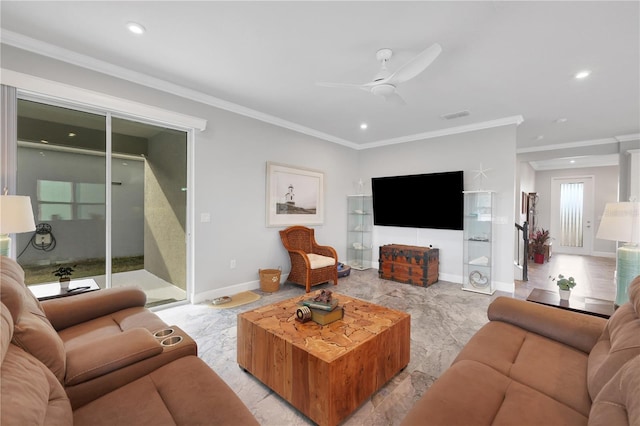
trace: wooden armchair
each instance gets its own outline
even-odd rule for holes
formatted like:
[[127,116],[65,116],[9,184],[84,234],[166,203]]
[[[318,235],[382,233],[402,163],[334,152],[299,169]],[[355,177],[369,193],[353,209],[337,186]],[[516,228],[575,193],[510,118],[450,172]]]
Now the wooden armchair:
[[337,269],[338,257],[336,251],[331,247],[318,245],[314,236],[314,230],[303,226],[293,226],[280,231],[280,235],[282,242],[290,257],[291,263],[291,272],[286,280],[304,286],[308,294],[312,286],[324,283],[333,280],[335,286],[338,282],[338,274]]

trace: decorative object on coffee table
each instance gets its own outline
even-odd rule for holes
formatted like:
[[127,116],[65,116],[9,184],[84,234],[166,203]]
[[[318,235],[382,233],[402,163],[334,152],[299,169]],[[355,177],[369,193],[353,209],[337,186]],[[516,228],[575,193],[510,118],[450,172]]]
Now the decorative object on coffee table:
[[59,277],[60,289],[68,289],[69,287],[71,276],[75,269],[74,269],[77,265],[72,266],[74,267],[66,266],[61,266],[53,271],[54,276]]
[[575,281],[574,277],[566,278],[564,275],[560,274],[556,277],[548,277],[558,285],[560,298],[562,300],[569,300],[572,288],[577,284]]
[[543,264],[545,259],[545,246],[550,239],[549,231],[542,228],[535,230],[530,240],[533,251],[534,257],[534,262],[539,264]]

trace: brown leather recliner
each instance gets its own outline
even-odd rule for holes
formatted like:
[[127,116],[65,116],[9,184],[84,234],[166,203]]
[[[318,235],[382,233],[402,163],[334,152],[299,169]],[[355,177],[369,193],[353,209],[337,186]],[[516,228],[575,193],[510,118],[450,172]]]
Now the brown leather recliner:
[[[146,297],[141,290],[133,288],[108,289],[40,303],[24,285],[24,274],[17,262],[0,256],[0,308],[1,342],[0,424],[152,424],[203,424],[211,422],[217,424],[257,424],[255,419],[231,389],[198,357],[196,342],[176,326],[168,327],[157,315],[145,308]],[[181,336],[179,344],[168,346],[162,343],[165,337],[156,337],[154,331],[173,329],[172,337]]]

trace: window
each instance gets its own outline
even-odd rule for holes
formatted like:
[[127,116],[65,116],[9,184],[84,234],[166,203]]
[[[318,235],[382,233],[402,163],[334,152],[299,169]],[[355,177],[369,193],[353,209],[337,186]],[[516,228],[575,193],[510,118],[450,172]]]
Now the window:
[[68,182],[62,181],[38,180],[37,183],[38,188],[37,192],[38,200],[38,221],[64,220],[105,219],[105,184]]

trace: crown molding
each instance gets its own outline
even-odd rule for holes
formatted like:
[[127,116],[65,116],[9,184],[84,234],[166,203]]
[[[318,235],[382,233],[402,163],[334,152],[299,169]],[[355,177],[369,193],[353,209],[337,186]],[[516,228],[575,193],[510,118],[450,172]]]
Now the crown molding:
[[624,142],[640,140],[640,133],[635,133],[637,134],[632,134],[617,136],[615,136],[615,139],[619,142]]
[[358,147],[360,149],[366,149],[403,143],[452,135],[469,132],[504,126],[509,125],[520,125],[524,120],[523,115],[519,115],[493,120],[475,123],[467,125],[454,127],[438,130],[395,138],[364,144]]
[[2,29],[1,35],[2,43],[37,54],[77,66],[148,87],[211,106],[252,118],[280,127],[289,129],[297,132],[356,149],[358,144],[267,114],[178,85],[88,56],[81,54],[7,30]]
[[576,148],[599,145],[609,144],[618,142],[617,138],[603,138],[605,139],[600,139],[581,141],[571,142],[559,144],[538,146],[534,147],[525,148],[521,148],[516,150],[516,154],[518,154],[556,150],[572,148]]

